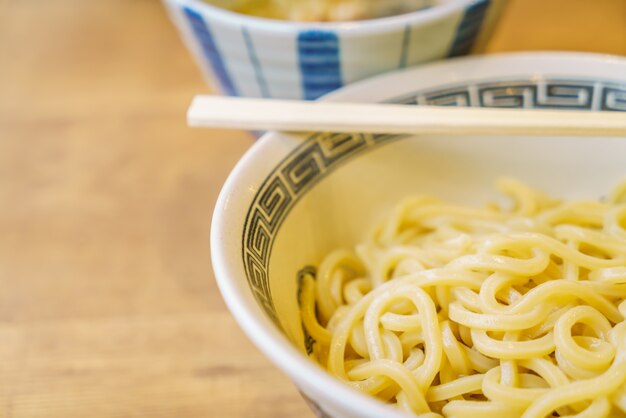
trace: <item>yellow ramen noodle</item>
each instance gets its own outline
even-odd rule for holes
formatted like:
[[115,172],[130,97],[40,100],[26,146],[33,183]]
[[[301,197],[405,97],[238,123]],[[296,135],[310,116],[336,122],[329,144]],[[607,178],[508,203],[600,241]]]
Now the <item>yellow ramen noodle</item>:
[[562,202],[512,180],[501,180],[498,188],[512,200],[511,209],[492,204],[483,209],[452,205],[430,197],[415,197],[400,204],[389,218],[376,227],[365,242],[357,246],[355,251],[339,250],[327,256],[319,267],[317,277],[304,276],[300,297],[304,328],[315,341],[312,355],[335,376],[355,388],[391,404],[401,410],[423,417],[537,418],[552,417],[626,417],[626,182],[604,201],[585,200]]

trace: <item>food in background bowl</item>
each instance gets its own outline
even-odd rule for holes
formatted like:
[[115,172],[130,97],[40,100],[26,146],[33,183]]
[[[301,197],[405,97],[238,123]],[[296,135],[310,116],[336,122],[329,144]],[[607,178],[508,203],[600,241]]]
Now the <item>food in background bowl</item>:
[[[354,389],[348,381],[334,377],[312,359],[320,345],[303,323],[298,297],[299,283],[305,284],[299,301],[306,301],[307,284],[324,258],[338,248],[353,248],[367,238],[366,231],[386,214],[393,213],[393,204],[412,194],[428,195],[473,208],[500,198],[492,189],[493,180],[504,175],[543,189],[547,195],[570,201],[606,199],[605,192],[626,176],[626,141],[614,138],[468,137],[378,135],[335,133],[316,133],[305,137],[272,132],[259,140],[234,169],[219,198],[212,225],[212,258],[216,277],[225,300],[240,325],[260,349],[291,378],[321,417],[344,418],[406,418],[406,413],[384,401],[395,396],[381,393],[383,401]],[[349,87],[332,95],[328,100],[372,101],[417,104],[534,108],[566,108],[581,111],[626,111],[626,59],[601,55],[533,53],[459,59],[378,78]],[[589,406],[589,416],[602,416],[602,410],[615,416],[622,393],[608,387],[620,382],[598,372],[601,382],[591,374],[582,375],[574,362],[563,374],[579,389],[596,399],[597,390],[610,390],[614,397],[600,396],[595,404],[569,404],[570,413]],[[486,357],[485,377],[472,377],[491,384],[486,392],[459,396],[483,402],[482,393],[495,398],[509,379],[510,361],[521,363],[530,359],[498,359],[489,355],[466,352],[475,365]],[[606,344],[606,326],[572,325],[572,340],[598,362],[614,347],[610,334]],[[592,308],[607,313],[611,327],[619,320],[618,298],[601,293],[617,284],[593,283],[593,290],[612,303]],[[540,374],[528,364],[516,375],[520,387],[542,386]],[[457,332],[452,324],[449,331],[469,349],[479,347],[485,336],[476,325],[478,338]],[[485,313],[472,308],[473,295],[461,290],[463,316],[458,323]],[[507,416],[520,416],[519,405],[527,401],[529,392],[516,393]],[[524,248],[507,248],[503,256],[535,257]],[[516,292],[495,293],[499,305],[515,299]],[[571,246],[568,251],[582,251],[602,259],[602,250]],[[498,331],[485,330],[487,339],[502,339]],[[491,369],[496,361],[505,373],[504,379]],[[577,272],[574,263],[563,268],[569,277]],[[528,286],[522,283],[512,288],[522,296]],[[460,363],[435,364],[448,371]],[[589,269],[583,266],[577,274],[589,277]],[[454,416],[453,402],[443,413]],[[558,357],[550,370],[569,356]],[[550,307],[559,301],[551,298],[545,304]],[[545,387],[532,394],[542,398]],[[551,257],[551,264],[564,263],[556,257]],[[419,352],[410,360],[421,363]],[[573,302],[565,297],[563,308]],[[551,205],[551,199],[538,199]],[[491,416],[502,416],[498,409]],[[437,330],[425,325],[429,333]],[[408,260],[401,268],[410,268]],[[591,328],[603,334],[593,335]],[[357,361],[347,367],[358,367]]]
[[269,18],[302,21],[346,21],[368,19],[390,16],[420,10],[435,4],[436,0],[248,0],[236,4],[231,10],[242,13]]
[[448,417],[519,416],[538,418],[581,414],[618,417],[626,414],[626,224],[626,182],[602,202],[589,200],[563,202],[511,179],[502,179],[497,186],[513,200],[507,209],[493,203],[482,209],[448,203],[429,196],[418,196],[401,202],[354,250],[340,249],[325,256],[316,272],[303,273],[299,298],[304,328],[313,341],[312,357],[339,379],[406,412],[417,415],[433,413]]

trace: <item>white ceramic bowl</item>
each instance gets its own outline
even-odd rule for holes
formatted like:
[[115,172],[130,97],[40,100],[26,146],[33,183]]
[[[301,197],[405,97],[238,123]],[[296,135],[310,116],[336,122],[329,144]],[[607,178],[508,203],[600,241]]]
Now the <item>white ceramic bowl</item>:
[[164,0],[174,21],[187,45],[196,57],[208,81],[221,92],[230,95],[295,99],[315,99],[324,94],[350,83],[379,74],[447,57],[467,54],[471,49],[482,45],[493,27],[505,0],[449,0],[428,9],[391,17],[353,22],[333,23],[298,23],[260,18],[234,13],[199,0]]
[[[298,272],[305,267],[318,264],[324,254],[338,247],[349,247],[363,239],[363,233],[376,217],[407,195],[425,193],[462,203],[472,204],[493,200],[493,181],[500,176],[512,176],[557,196],[597,198],[626,176],[626,139],[596,138],[449,137],[322,134],[300,137],[270,132],[259,140],[238,164],[226,182],[215,209],[211,239],[214,270],[224,298],[236,319],[255,344],[279,367],[291,377],[320,416],[339,418],[377,418],[402,416],[396,410],[349,388],[307,359],[307,347],[312,341],[305,341],[297,306]],[[560,54],[523,54],[458,59],[381,77],[349,87],[333,95],[331,100],[384,101],[406,103],[537,108],[564,108],[599,111],[626,111],[626,58],[564,53]]]

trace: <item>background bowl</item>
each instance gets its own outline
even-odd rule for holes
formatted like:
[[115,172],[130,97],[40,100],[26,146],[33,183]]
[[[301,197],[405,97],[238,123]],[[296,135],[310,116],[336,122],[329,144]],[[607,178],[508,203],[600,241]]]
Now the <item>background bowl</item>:
[[350,83],[383,73],[443,58],[467,54],[473,49],[480,49],[493,27],[505,0],[448,0],[444,4],[411,13],[384,18],[351,22],[329,23],[298,23],[260,18],[234,13],[198,0],[164,0],[172,18],[189,48],[193,53],[211,85],[225,94],[237,96],[268,97],[294,99],[313,99]]
[[[412,194],[429,194],[460,203],[479,204],[496,198],[493,186],[496,177],[511,176],[556,196],[598,198],[626,177],[626,140],[607,138],[442,137],[316,133],[307,137],[270,133],[257,142],[238,164],[224,186],[215,210],[211,240],[215,273],[225,301],[244,330],[258,347],[292,378],[319,415],[338,418],[367,417],[376,418],[401,416],[397,411],[340,383],[306,358],[314,341],[303,335],[297,303],[299,271],[318,264],[324,255],[337,247],[350,247],[361,240],[374,220],[402,198]],[[626,58],[584,54],[553,54],[543,53],[464,58],[381,77],[352,86],[332,95],[331,100],[385,101],[409,104],[539,108],[561,108],[593,111],[626,111]]]

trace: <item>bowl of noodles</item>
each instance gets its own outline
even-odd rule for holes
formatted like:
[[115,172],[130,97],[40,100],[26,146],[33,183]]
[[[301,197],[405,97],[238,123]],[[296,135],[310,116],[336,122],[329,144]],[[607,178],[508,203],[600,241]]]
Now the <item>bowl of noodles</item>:
[[[626,148],[626,138],[502,137],[451,137],[420,135],[370,135],[358,133],[313,133],[306,135],[267,133],[242,158],[227,181],[215,209],[211,236],[213,265],[222,295],[244,332],[282,370],[289,375],[318,416],[335,418],[426,417],[626,417]],[[408,105],[440,105],[571,109],[573,119],[579,111],[626,112],[626,59],[601,55],[558,53],[527,53],[485,57],[462,58],[372,79],[341,90],[325,100],[396,102]]]
[[315,99],[342,86],[379,74],[436,60],[482,50],[507,0],[164,0],[172,19],[210,84],[224,95],[295,99]]

